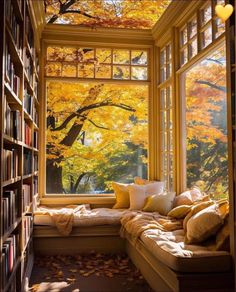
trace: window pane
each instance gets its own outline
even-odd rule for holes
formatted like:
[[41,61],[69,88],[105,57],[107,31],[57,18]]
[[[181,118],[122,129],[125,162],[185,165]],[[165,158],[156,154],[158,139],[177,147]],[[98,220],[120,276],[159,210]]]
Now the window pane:
[[209,3],[209,6],[208,6],[202,10],[201,11],[201,22],[202,26],[204,25],[212,18],[212,14],[211,3]]
[[99,49],[100,48],[96,49],[96,59],[98,62],[99,63],[111,63],[111,49],[105,49],[103,48]]
[[164,89],[162,89],[160,93],[162,94],[160,94],[161,96],[161,109],[165,109],[166,105],[166,90]]
[[208,46],[212,41],[212,27],[211,25],[207,27],[206,30],[201,33],[201,42],[202,48],[204,48]]
[[113,53],[113,63],[116,64],[130,64],[130,54],[129,50],[114,50]]
[[197,33],[197,20],[196,18],[194,19],[193,20],[189,22],[189,37],[190,39],[196,35]]
[[196,55],[197,55],[198,48],[197,47],[197,38],[195,38],[189,45],[189,53],[190,59]]
[[188,40],[187,27],[186,27],[181,31],[180,36],[180,43],[181,47],[186,44]]
[[170,62],[171,58],[171,45],[167,45],[169,46],[166,46],[166,61],[169,62]]
[[94,78],[94,65],[92,64],[80,64],[82,65],[78,65],[78,77],[83,78]]
[[130,79],[130,67],[126,66],[114,66],[113,69],[113,78],[116,79]]
[[95,62],[94,49],[90,48],[82,48],[78,49],[78,61],[80,62],[93,63]]
[[215,34],[215,38],[219,37],[221,34],[225,32],[225,24],[218,18],[216,19],[215,20],[215,26],[216,30]]
[[132,183],[135,176],[147,177],[148,122],[148,86],[140,85],[112,84],[77,82],[51,81],[47,84],[47,121],[46,144],[47,149],[46,174],[47,181],[46,186],[47,193],[67,194],[106,193],[112,193],[111,181],[116,181],[127,183]]
[[133,80],[147,80],[147,68],[145,67],[132,67],[131,70],[131,75],[132,73],[131,78]]
[[166,62],[166,50],[165,49],[161,51],[160,58],[160,64],[162,68],[165,64]]
[[47,64],[45,70],[46,68],[46,76],[51,76],[60,77],[61,75],[62,68],[61,67],[61,63],[51,62]]
[[188,58],[188,49],[186,48],[182,50],[181,53],[181,63],[183,66],[186,62],[187,64]]
[[145,51],[131,51],[131,64],[134,65],[147,65],[147,52]]
[[48,47],[47,50],[47,60],[52,61],[61,61],[65,60],[64,48],[62,47]]
[[64,48],[64,56],[65,54],[64,60],[70,62],[76,62],[77,60],[77,49],[72,47],[73,48],[67,47],[69,48]]
[[95,77],[98,78],[110,79],[111,77],[111,66],[109,65],[101,65],[96,68],[96,72]]
[[189,188],[196,185],[206,192],[215,196],[225,196],[228,192],[228,167],[227,144],[227,121],[226,88],[226,71],[225,48],[223,47],[208,56],[202,61],[198,63],[184,74],[186,114],[186,159],[187,187]]
[[76,77],[76,66],[74,65],[68,65],[64,64],[62,67],[62,76],[69,77]]

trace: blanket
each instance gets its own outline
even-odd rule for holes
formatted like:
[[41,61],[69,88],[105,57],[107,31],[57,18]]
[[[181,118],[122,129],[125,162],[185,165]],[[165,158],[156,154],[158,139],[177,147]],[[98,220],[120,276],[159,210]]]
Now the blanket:
[[34,215],[49,215],[52,219],[54,223],[58,230],[62,235],[67,236],[71,233],[74,221],[74,219],[75,215],[79,214],[83,214],[87,212],[88,210],[88,205],[69,205],[63,208],[57,208],[39,207],[34,213]]
[[145,230],[152,229],[158,229],[164,231],[172,231],[176,230],[183,229],[183,220],[172,219],[168,217],[163,216],[158,213],[153,213],[137,212],[133,211],[135,212],[130,212],[125,214],[121,220],[122,227],[121,228],[120,233],[121,237],[125,238],[125,234],[126,230],[129,234],[131,234],[134,239],[137,240]]

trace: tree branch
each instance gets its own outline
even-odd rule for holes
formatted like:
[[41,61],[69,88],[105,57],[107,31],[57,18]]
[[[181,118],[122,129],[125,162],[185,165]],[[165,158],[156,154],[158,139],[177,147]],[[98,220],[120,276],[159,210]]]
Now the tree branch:
[[201,84],[208,85],[208,86],[221,91],[226,92],[226,87],[222,86],[218,86],[208,81],[200,80],[196,80],[195,82],[199,84]]
[[88,118],[86,118],[88,121],[96,127],[101,129],[108,130],[109,130],[109,128],[97,125],[97,124],[90,119]]
[[65,128],[67,125],[73,118],[78,117],[85,117],[81,114],[84,112],[94,109],[102,107],[111,106],[117,107],[128,111],[135,112],[136,110],[129,106],[124,104],[116,104],[109,101],[106,101],[104,102],[92,104],[90,105],[77,110],[75,113],[73,113],[65,119],[65,121],[59,126],[56,128],[50,130],[53,131],[59,131]]
[[60,5],[59,13],[58,14],[54,14],[49,20],[48,23],[53,23],[58,19],[60,15],[66,13],[64,12],[72,6],[72,5],[76,3],[76,0],[70,0],[62,4],[60,3],[62,2],[58,1]]
[[85,16],[89,18],[96,19],[98,19],[98,17],[93,16],[89,14],[78,9],[79,10],[67,10],[60,14],[72,13],[79,14],[80,14]]

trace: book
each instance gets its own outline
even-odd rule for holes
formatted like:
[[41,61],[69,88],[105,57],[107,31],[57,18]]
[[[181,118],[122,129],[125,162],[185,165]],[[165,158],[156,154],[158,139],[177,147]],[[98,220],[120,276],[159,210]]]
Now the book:
[[31,197],[31,185],[29,184],[23,184],[22,189],[22,208],[23,212],[27,212],[26,211],[32,200]]
[[29,150],[28,152],[25,148],[23,156],[23,175],[27,175],[32,173],[32,154]]
[[17,140],[21,140],[21,112],[18,110],[12,110],[7,100],[6,96],[5,95],[4,104],[4,133]]
[[3,196],[2,200],[3,208],[3,231],[4,233],[8,231],[12,225],[16,222],[16,220],[18,217],[18,190],[16,189],[14,190],[4,190],[3,192]]
[[19,160],[18,151],[15,149],[10,150],[6,149],[3,149],[3,169],[2,167],[3,179],[4,181],[19,177]]
[[26,145],[31,146],[32,146],[32,132],[31,128],[25,120],[23,120],[23,127],[24,131],[23,136],[23,141]]

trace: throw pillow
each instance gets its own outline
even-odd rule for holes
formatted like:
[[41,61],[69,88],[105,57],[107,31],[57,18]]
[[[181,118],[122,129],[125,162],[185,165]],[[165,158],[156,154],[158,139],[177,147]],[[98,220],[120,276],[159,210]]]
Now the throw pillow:
[[115,182],[112,182],[113,189],[116,197],[116,203],[113,207],[114,209],[118,209],[129,208],[130,204],[128,184],[124,184]]
[[191,210],[192,206],[190,205],[183,205],[176,207],[171,210],[170,211],[167,215],[168,216],[173,218],[180,219],[184,218]]
[[186,243],[190,244],[195,243],[199,243],[207,239],[211,236],[216,234],[216,233],[223,224],[224,221],[220,215],[219,212],[217,204],[208,207],[202,210],[191,217],[187,223],[186,237],[185,239]]
[[134,177],[134,183],[138,185],[145,185],[151,183],[155,182],[154,181],[150,181],[146,179],[144,179],[140,177]]
[[145,203],[147,197],[152,195],[162,193],[164,188],[164,183],[162,182],[156,182],[145,185],[139,185],[135,184],[131,185],[128,186],[129,191],[130,205],[130,209],[133,210],[140,210],[144,207]]
[[162,215],[167,215],[168,212],[172,209],[175,196],[175,192],[168,192],[166,193],[157,194],[150,196],[148,196],[146,200],[145,207],[144,205],[143,211],[148,212],[157,212],[161,214]]

